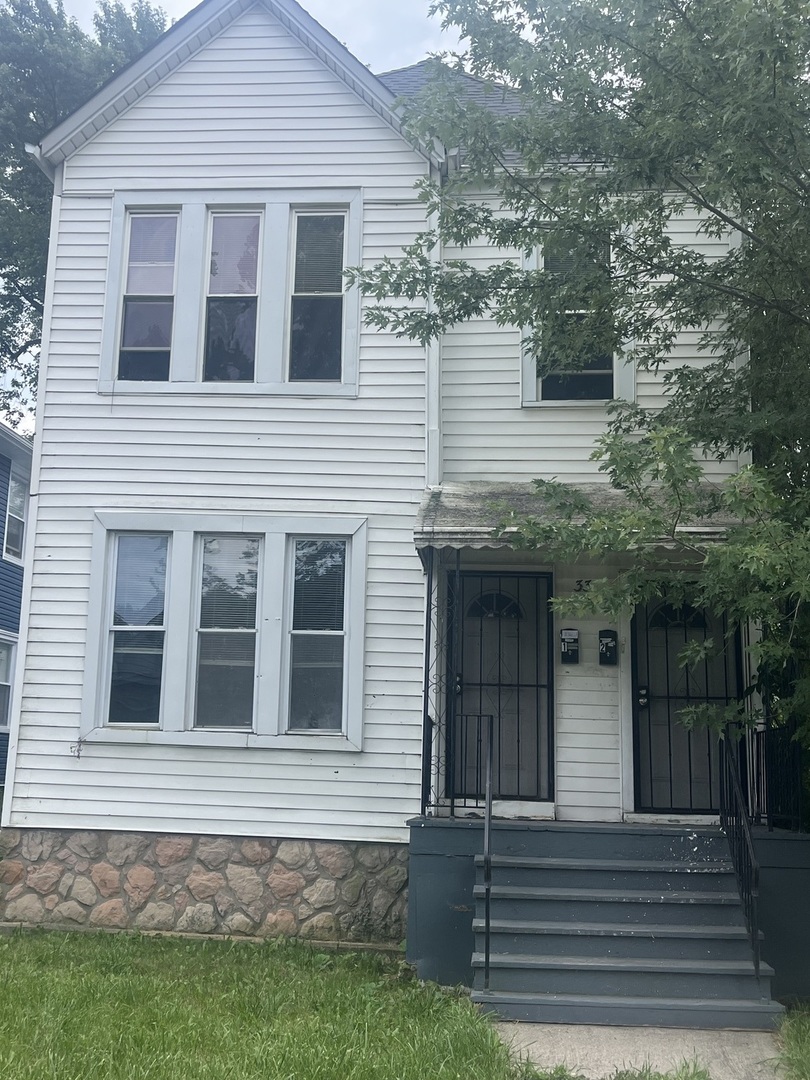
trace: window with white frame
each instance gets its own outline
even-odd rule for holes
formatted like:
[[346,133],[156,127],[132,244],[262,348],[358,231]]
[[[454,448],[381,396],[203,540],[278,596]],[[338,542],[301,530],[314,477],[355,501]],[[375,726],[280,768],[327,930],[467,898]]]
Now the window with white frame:
[[[9,726],[10,701],[14,652],[15,647],[13,642],[5,640],[0,640],[0,730],[7,730]],[[2,783],[2,774],[0,774],[0,786]]]
[[296,519],[196,517],[111,513],[98,516],[93,564],[106,564],[106,587],[94,594],[104,635],[99,643],[98,671],[89,663],[83,708],[83,733],[95,730],[209,738],[273,738],[294,745],[318,735],[343,736],[350,748],[359,748],[362,735],[362,660],[364,612],[365,523],[357,519],[310,518],[304,531]]
[[260,237],[261,216],[257,213],[211,213],[211,242],[205,322],[203,381],[254,381],[258,295],[258,256]]
[[311,191],[304,200],[289,192],[209,193],[177,193],[177,205],[168,207],[166,195],[143,193],[115,197],[111,246],[111,265],[120,258],[121,276],[118,286],[111,278],[103,335],[100,392],[223,392],[349,395],[356,393],[359,296],[357,289],[344,290],[343,269],[361,261],[361,196],[356,190]]
[[26,481],[12,466],[10,470],[4,542],[4,557],[16,561],[21,561],[23,557],[28,498],[28,485]]
[[607,247],[598,243],[557,242],[549,239],[538,256],[543,274],[551,278],[553,308],[543,318],[537,353],[527,349],[524,356],[524,404],[554,404],[602,403],[617,397],[632,397],[632,373],[625,364],[617,370],[614,357],[615,335],[611,313],[605,306],[594,303],[594,297],[604,289],[610,274],[610,255]]
[[129,218],[128,241],[118,361],[118,377],[125,381],[163,381],[169,378],[172,343],[176,246],[178,213],[133,213]]

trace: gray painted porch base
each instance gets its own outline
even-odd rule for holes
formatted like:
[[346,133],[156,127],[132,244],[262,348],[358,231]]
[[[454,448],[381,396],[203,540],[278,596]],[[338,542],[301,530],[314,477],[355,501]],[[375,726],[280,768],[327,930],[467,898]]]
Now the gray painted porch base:
[[805,913],[805,898],[810,892],[810,836],[757,830],[756,844],[761,865],[760,921],[765,934],[761,980],[756,979],[725,838],[715,829],[681,826],[519,821],[495,821],[493,831],[492,964],[488,990],[483,990],[483,929],[480,886],[476,888],[476,858],[482,851],[483,829],[481,819],[414,818],[411,823],[408,955],[421,977],[442,983],[474,985],[473,996],[484,1008],[517,1019],[553,1022],[759,1028],[773,1026],[782,1009],[770,999],[769,982],[778,997],[810,995],[810,932]]

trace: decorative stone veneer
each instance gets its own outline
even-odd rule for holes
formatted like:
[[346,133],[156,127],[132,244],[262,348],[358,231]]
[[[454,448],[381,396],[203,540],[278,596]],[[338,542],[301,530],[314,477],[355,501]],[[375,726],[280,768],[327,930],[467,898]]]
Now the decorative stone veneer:
[[297,936],[318,940],[400,942],[405,934],[407,847],[394,844],[122,833],[94,831],[42,831],[5,829],[0,834],[0,920],[32,926],[104,928],[262,936]]

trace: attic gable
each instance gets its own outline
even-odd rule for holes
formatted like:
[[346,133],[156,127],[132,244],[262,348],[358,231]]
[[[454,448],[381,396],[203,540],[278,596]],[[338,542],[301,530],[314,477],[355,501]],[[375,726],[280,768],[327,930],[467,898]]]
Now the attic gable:
[[[393,108],[396,96],[342,45],[293,0],[204,0],[201,4],[177,23],[144,54],[117,74],[88,101],[43,138],[36,156],[47,166],[56,167],[141,99],[242,15],[254,7],[262,7],[306,47],[325,67],[336,75],[350,90],[404,139],[403,128]],[[441,163],[438,155],[423,153],[436,164]]]

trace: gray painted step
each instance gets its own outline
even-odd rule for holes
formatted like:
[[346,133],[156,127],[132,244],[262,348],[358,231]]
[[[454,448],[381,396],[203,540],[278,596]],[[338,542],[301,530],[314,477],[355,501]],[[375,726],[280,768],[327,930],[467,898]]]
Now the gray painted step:
[[564,995],[560,994],[500,992],[473,990],[472,1000],[479,1003],[485,1011],[495,1012],[504,1019],[543,1023],[603,1024],[631,1026],[649,1026],[712,1029],[731,1028],[753,1030],[774,1030],[785,1011],[782,1006],[769,1000],[747,1001],[678,997],[651,999],[641,996],[601,996],[589,994]]
[[[554,921],[524,920],[495,920],[490,923],[491,953],[517,953],[529,955],[612,956],[655,956],[663,958],[737,960],[749,960],[751,956],[748,934],[744,926],[710,925],[697,927],[684,925],[613,923],[562,923]],[[484,918],[476,918],[473,922],[477,952],[484,949]]]
[[[583,887],[655,890],[713,891],[734,891],[736,886],[733,866],[728,860],[680,861],[671,863],[652,860],[614,859],[572,859],[532,857],[492,856],[492,881],[500,885],[535,886],[550,884],[556,887]],[[483,855],[475,859],[480,881],[484,862]]]
[[[762,964],[759,984],[755,977],[752,961],[682,960],[651,957],[630,958],[566,956],[548,957],[496,954],[490,958],[490,989],[520,992],[546,992],[579,994],[687,998],[758,1000],[769,994],[769,980],[774,972]],[[484,963],[484,955],[477,953],[472,956],[476,990],[481,988]]]
[[492,834],[493,854],[520,857],[570,857],[573,851],[581,859],[604,859],[607,854],[612,858],[649,859],[664,862],[719,860],[729,859],[728,841],[717,826],[675,826],[598,823],[560,823],[522,822],[519,829],[512,823],[500,823],[495,821]]
[[[491,918],[529,920],[537,917],[541,909],[543,921],[559,920],[563,922],[628,922],[700,925],[715,924],[719,922],[741,923],[742,917],[739,894],[735,892],[714,892],[625,890],[611,889],[537,888],[493,885],[491,889]],[[475,885],[474,894],[479,909],[483,909],[484,885]],[[719,911],[728,912],[718,918]]]

